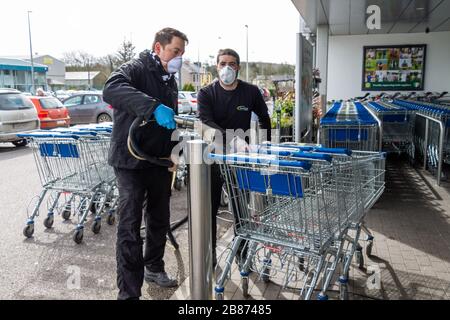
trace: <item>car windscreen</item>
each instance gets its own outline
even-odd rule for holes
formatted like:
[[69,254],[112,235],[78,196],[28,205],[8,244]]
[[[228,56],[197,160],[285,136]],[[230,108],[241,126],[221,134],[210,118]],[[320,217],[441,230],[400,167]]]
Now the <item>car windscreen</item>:
[[18,93],[10,93],[6,94],[0,94],[0,110],[13,110],[30,109],[34,108],[34,106],[30,100],[23,95]]
[[50,97],[48,98],[41,98],[40,101],[41,106],[45,109],[50,109],[61,108],[64,106],[59,100],[55,98]]

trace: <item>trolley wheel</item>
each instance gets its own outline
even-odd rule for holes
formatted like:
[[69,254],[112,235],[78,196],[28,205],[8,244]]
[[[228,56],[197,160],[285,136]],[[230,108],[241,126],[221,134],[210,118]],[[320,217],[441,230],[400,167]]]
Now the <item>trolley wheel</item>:
[[220,292],[222,293],[215,293],[215,300],[224,300],[224,293]]
[[22,147],[27,145],[28,143],[29,142],[25,139],[22,139],[17,141],[11,142],[15,145],[14,146],[18,147]]
[[91,231],[92,230],[94,234],[98,234],[100,232],[101,228],[101,221],[99,220],[95,220],[91,227]]
[[50,215],[45,218],[43,223],[46,228],[48,229],[52,227],[54,222],[54,218],[53,215]]
[[348,300],[348,286],[349,285],[340,283],[339,286],[339,299],[342,300]]
[[109,214],[107,217],[107,224],[110,225],[114,225],[115,221],[115,215],[113,214]]
[[358,264],[358,268],[360,269],[364,269],[364,258],[361,250],[357,250],[356,252],[355,250],[355,255],[356,263]]
[[244,297],[247,298],[249,296],[248,287],[249,281],[248,277],[242,277],[242,292]]
[[83,229],[78,229],[80,230],[76,230],[73,236],[73,239],[75,243],[80,244],[81,244],[81,243],[83,239]]
[[366,255],[369,257],[373,256],[372,255],[373,241],[369,241],[366,247]]
[[26,226],[23,230],[23,235],[28,238],[31,238],[34,232],[34,224],[30,224]]
[[177,191],[181,191],[183,183],[182,180],[178,179],[176,179],[174,186],[174,187]]
[[61,215],[63,216],[61,217],[65,220],[69,220],[71,215],[71,210],[69,209],[64,209],[64,210]]

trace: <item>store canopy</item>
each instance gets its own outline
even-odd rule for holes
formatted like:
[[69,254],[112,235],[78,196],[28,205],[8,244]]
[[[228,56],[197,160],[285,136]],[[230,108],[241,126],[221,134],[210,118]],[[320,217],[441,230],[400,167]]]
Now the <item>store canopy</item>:
[[[330,29],[330,35],[349,35],[372,34],[405,33],[424,33],[428,27],[430,32],[446,31],[450,31],[450,0],[333,0],[291,0],[306,23],[311,32],[316,32],[317,25],[329,25]],[[380,7],[381,11],[381,29],[369,30],[365,22],[370,15],[365,12],[370,5],[376,5]]]

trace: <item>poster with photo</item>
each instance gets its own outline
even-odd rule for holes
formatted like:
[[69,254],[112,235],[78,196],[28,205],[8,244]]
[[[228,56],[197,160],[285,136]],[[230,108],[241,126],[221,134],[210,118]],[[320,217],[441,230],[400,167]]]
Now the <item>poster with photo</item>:
[[423,90],[424,86],[425,63],[426,45],[396,45],[394,46],[367,46],[363,48],[363,70],[362,91],[416,91]]

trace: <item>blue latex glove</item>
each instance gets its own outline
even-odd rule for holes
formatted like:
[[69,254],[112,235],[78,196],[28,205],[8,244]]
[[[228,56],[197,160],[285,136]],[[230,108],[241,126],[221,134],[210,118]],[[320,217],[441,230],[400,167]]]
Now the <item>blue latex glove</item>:
[[174,110],[162,104],[161,104],[156,107],[154,114],[156,120],[159,125],[168,129],[174,129],[176,128],[176,124],[174,120],[174,114],[175,116]]

